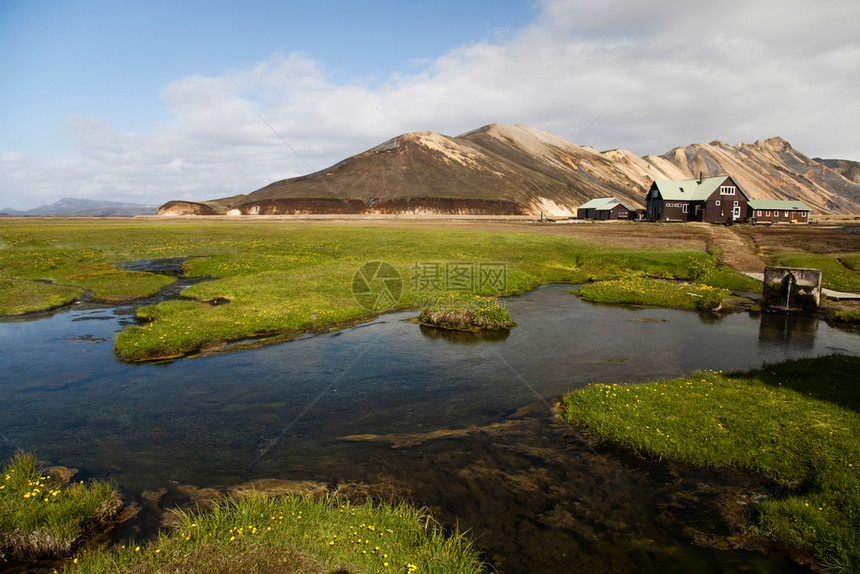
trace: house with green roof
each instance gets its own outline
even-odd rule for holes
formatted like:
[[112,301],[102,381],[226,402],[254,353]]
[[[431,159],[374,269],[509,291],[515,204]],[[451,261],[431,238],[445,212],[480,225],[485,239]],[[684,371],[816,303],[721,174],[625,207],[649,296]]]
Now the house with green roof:
[[594,198],[583,205],[577,208],[577,218],[582,219],[611,220],[621,219],[622,220],[633,219],[635,215],[635,209],[630,207],[615,197]]
[[730,223],[745,220],[747,216],[749,197],[743,190],[730,176],[724,175],[705,178],[700,175],[699,179],[679,180],[655,180],[649,189],[646,198],[646,218],[652,221],[698,221],[716,223]]
[[748,219],[754,223],[808,223],[810,218],[811,209],[802,202],[795,200],[750,200],[748,203]]

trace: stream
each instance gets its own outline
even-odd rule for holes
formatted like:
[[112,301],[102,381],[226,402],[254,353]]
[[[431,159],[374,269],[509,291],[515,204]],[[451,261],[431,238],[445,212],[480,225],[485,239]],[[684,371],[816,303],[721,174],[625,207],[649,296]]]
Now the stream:
[[509,332],[485,335],[439,331],[408,322],[416,311],[390,313],[355,327],[259,348],[157,364],[129,364],[114,359],[112,338],[133,319],[138,304],[117,306],[83,303],[40,319],[0,321],[0,457],[7,459],[19,448],[36,451],[42,460],[80,469],[75,479],[111,478],[131,497],[160,490],[163,502],[181,497],[179,485],[224,488],[255,479],[312,480],[327,484],[362,483],[429,508],[439,520],[465,529],[499,572],[808,572],[803,559],[764,540],[742,541],[726,517],[745,512],[756,497],[775,495],[775,487],[760,479],[728,472],[706,472],[647,461],[585,440],[578,432],[552,418],[553,399],[593,382],[641,382],[685,375],[697,370],[744,370],[790,359],[837,353],[860,355],[860,337],[813,318],[743,313],[718,316],[666,309],[590,305],[569,294],[570,285],[548,285],[504,301],[518,326]]

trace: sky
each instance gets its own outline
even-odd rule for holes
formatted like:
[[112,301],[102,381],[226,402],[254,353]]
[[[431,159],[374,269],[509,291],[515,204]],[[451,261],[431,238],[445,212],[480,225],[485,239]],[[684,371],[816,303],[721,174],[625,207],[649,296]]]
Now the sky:
[[0,208],[28,209],[69,197],[157,205],[176,199],[198,201],[251,192],[274,181],[318,171],[406,132],[431,131],[454,137],[490,123],[524,124],[599,150],[623,148],[640,155],[665,153],[675,147],[718,140],[734,145],[780,136],[806,156],[860,161],[860,3],[855,0],[599,0],[280,0],[0,0]]

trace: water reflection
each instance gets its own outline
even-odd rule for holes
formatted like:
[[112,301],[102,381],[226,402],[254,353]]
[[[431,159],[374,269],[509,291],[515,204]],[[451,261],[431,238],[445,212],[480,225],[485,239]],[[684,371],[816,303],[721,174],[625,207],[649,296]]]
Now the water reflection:
[[760,345],[769,347],[776,346],[803,351],[808,351],[815,348],[816,338],[818,332],[819,320],[815,317],[784,313],[761,313],[759,340]]
[[439,339],[458,344],[471,344],[484,342],[503,341],[509,337],[510,333],[509,329],[477,331],[464,331],[444,329],[423,325],[419,325],[420,333],[429,339]]

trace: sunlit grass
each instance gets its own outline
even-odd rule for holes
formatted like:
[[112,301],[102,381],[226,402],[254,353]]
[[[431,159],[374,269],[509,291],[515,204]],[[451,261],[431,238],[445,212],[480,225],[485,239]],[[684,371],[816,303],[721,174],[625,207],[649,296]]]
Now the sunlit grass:
[[760,473],[788,486],[792,493],[785,498],[775,498],[762,503],[755,518],[760,532],[798,546],[812,549],[823,563],[848,573],[860,570],[860,547],[856,534],[860,529],[860,389],[856,383],[860,357],[830,357],[785,363],[746,373],[700,372],[684,378],[639,385],[598,384],[564,396],[564,413],[569,423],[584,426],[591,434],[633,450],[704,467],[735,467]]
[[82,540],[89,529],[102,526],[111,519],[122,505],[117,489],[103,482],[64,484],[56,477],[50,476],[32,453],[19,452],[0,470],[0,566],[6,560],[28,560],[67,556]]
[[588,302],[601,303],[646,305],[677,308],[688,310],[713,310],[724,306],[732,297],[731,291],[703,285],[637,277],[591,283],[581,286],[575,293]]
[[87,574],[122,572],[145,574],[161,572],[298,572],[325,573],[339,571],[357,574],[382,572],[447,574],[476,573],[483,571],[477,552],[462,534],[445,532],[427,513],[405,505],[357,504],[331,499],[292,496],[273,498],[251,496],[226,500],[203,514],[179,512],[177,527],[149,545],[128,544],[108,552],[96,552],[77,556],[63,572]]
[[843,254],[841,258],[843,264],[852,270],[856,272],[860,272],[860,254],[854,253],[850,254]]
[[68,304],[83,296],[83,290],[79,288],[59,286],[47,283],[20,279],[0,279],[0,315],[18,315],[57,308]]
[[735,292],[748,292],[761,293],[763,286],[762,281],[753,278],[738,272],[726,265],[721,265],[707,269],[696,277],[694,283],[724,289]]

